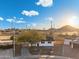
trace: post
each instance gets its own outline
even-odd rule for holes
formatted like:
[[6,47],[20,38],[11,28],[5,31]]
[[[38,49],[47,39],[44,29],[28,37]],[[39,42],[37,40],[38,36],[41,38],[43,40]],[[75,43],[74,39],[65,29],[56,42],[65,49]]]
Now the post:
[[14,22],[12,20],[11,25],[11,27],[13,39],[13,55],[14,59],[15,59],[15,33]]
[[71,41],[71,48],[73,48],[73,43]]
[[52,20],[51,22],[51,30],[52,28]]

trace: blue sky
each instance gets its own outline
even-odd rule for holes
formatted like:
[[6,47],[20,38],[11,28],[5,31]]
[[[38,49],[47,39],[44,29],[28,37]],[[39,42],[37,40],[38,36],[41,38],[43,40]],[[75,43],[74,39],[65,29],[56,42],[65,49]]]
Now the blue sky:
[[0,27],[4,29],[5,28],[9,28],[13,26],[13,27],[18,28],[25,28],[27,24],[27,28],[32,28],[41,29],[45,28],[46,29],[50,28],[50,21],[54,22],[52,23],[54,26],[54,23],[56,28],[66,25],[70,25],[76,27],[78,27],[79,26],[78,22],[79,23],[79,0],[0,0]]

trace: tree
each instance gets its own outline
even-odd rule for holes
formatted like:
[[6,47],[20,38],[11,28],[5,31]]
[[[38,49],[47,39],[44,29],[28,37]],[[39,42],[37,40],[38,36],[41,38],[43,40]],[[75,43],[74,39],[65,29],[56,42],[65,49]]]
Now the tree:
[[28,30],[30,31],[23,32],[18,36],[17,37],[16,41],[19,42],[29,42],[31,44],[38,42],[45,39],[45,35],[43,33],[33,30]]
[[11,35],[10,40],[13,40],[15,38],[12,36]]

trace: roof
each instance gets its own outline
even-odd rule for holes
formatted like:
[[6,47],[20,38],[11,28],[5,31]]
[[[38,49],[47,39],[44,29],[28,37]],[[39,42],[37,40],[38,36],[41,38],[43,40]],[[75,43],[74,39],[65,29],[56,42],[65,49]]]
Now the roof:
[[10,39],[11,36],[0,36],[0,40],[6,39]]

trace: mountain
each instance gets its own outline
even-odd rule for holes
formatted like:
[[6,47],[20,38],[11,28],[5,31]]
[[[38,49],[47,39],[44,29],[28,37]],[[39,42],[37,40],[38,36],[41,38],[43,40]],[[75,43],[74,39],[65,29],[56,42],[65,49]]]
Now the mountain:
[[58,31],[78,31],[78,29],[69,25],[65,25],[67,26],[64,26],[58,29]]

